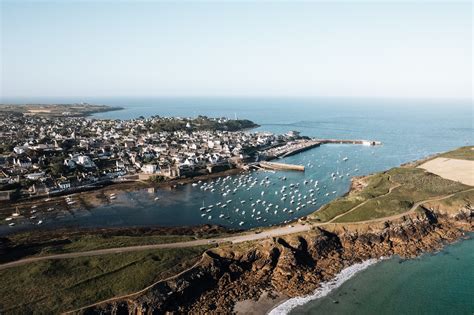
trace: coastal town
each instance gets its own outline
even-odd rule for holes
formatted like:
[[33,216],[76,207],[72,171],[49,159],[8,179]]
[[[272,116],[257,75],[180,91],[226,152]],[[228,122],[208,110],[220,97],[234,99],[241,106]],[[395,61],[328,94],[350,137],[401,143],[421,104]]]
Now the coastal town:
[[245,130],[258,126],[249,120],[234,120],[226,118],[210,118],[203,116],[195,118],[161,117],[140,118],[128,120],[109,120],[65,115],[61,118],[41,115],[42,114],[28,115],[22,113],[3,112],[0,126],[0,200],[16,200],[72,193],[123,181],[138,180],[163,181],[215,173],[234,168],[247,167],[249,163],[269,159],[319,145],[319,142],[300,136],[298,132],[293,131],[282,136],[264,132],[249,132]]

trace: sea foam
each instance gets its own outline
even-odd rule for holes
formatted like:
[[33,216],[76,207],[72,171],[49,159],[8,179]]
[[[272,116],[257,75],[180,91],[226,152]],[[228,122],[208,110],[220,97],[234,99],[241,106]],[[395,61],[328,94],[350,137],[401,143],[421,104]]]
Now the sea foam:
[[271,315],[279,315],[288,314],[290,311],[298,306],[303,305],[309,302],[326,296],[333,290],[339,287],[346,281],[353,277],[357,273],[365,269],[379,261],[380,260],[374,259],[370,259],[360,263],[355,264],[343,269],[333,280],[326,282],[322,283],[320,287],[315,290],[313,294],[306,296],[293,298],[286,301],[279,305],[273,309],[267,314]]

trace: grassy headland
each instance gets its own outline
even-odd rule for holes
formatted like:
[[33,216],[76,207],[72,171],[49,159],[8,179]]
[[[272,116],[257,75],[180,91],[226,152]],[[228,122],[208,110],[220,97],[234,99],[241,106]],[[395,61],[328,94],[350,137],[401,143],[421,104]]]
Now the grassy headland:
[[[460,193],[443,202],[454,202],[460,198],[469,198],[474,199],[474,191],[462,192],[472,187],[461,183],[446,179],[418,168],[416,164],[411,163],[401,167],[393,168],[385,172],[374,174],[358,180],[358,185],[363,187],[359,189],[354,189],[346,196],[338,199],[324,206],[309,217],[320,222],[349,223],[377,219],[391,216],[407,212],[418,202],[457,193]],[[456,150],[441,154],[437,156],[469,160],[474,160],[474,152],[473,147],[463,147]]]
[[2,281],[0,288],[0,313],[27,314],[37,313],[46,314],[52,314],[73,309],[102,300],[135,292],[155,282],[178,273],[188,268],[198,261],[202,252],[208,248],[206,245],[200,247],[152,250],[139,252],[114,254],[92,257],[84,257],[60,260],[47,260],[0,271],[0,277]]

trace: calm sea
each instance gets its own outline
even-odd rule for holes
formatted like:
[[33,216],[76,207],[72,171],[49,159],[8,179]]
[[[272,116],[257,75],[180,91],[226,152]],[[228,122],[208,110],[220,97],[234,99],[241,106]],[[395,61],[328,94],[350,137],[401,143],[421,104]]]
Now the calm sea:
[[[40,227],[27,223],[11,228],[0,225],[0,235],[23,229],[53,228],[58,226],[77,227],[157,225],[175,226],[214,223],[230,227],[248,228],[279,223],[309,214],[322,205],[342,195],[348,190],[351,176],[362,175],[384,170],[443,151],[474,144],[473,129],[474,120],[472,102],[456,100],[435,101],[431,100],[319,99],[287,99],[173,98],[98,98],[64,99],[27,99],[3,100],[3,102],[45,102],[56,103],[85,102],[125,107],[125,110],[96,114],[97,118],[125,119],[151,115],[193,117],[199,115],[248,118],[262,126],[255,130],[282,133],[298,129],[303,135],[324,138],[382,140],[383,146],[369,147],[354,145],[327,145],[284,159],[286,162],[306,165],[306,172],[256,172],[246,177],[239,175],[231,177],[223,183],[206,182],[214,188],[213,192],[189,185],[170,190],[128,192],[120,195],[108,204],[92,209],[71,209],[49,215],[44,212],[44,224]],[[473,241],[464,241],[437,255],[426,255],[419,259],[400,263],[395,259],[378,263],[347,282],[329,297],[322,298],[294,311],[299,313],[322,314],[421,314],[474,313],[473,305],[465,298],[473,296]],[[306,205],[298,210],[288,200],[282,200],[281,188],[292,184],[299,184],[300,203]],[[198,209],[203,206],[214,205],[212,211],[204,213]],[[332,172],[340,174],[335,181],[331,177]],[[230,189],[229,195],[222,194]]]

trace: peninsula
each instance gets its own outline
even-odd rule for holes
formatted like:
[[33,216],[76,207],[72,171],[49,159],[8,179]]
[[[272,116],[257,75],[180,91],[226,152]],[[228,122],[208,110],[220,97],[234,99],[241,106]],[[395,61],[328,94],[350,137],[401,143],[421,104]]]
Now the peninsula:
[[67,104],[0,104],[0,116],[11,115],[46,117],[85,117],[97,113],[120,110],[124,108],[116,106],[98,105],[81,102],[83,103]]
[[[247,313],[249,309],[263,314],[276,304],[288,298],[312,293],[322,282],[331,280],[345,267],[370,259],[398,255],[404,258],[414,257],[424,252],[437,250],[447,243],[461,239],[474,230],[473,217],[474,188],[470,182],[474,155],[474,147],[470,146],[434,156],[375,174],[355,178],[347,195],[327,204],[310,215],[285,225],[244,231],[229,231],[209,226],[183,229],[121,229],[102,231],[66,231],[18,234],[1,239],[2,261],[0,275],[3,280],[0,305],[3,312],[62,312],[82,314],[157,313],[171,312],[188,313]],[[442,162],[450,164],[449,174],[441,166]],[[28,292],[30,299],[26,302],[22,297]]]

